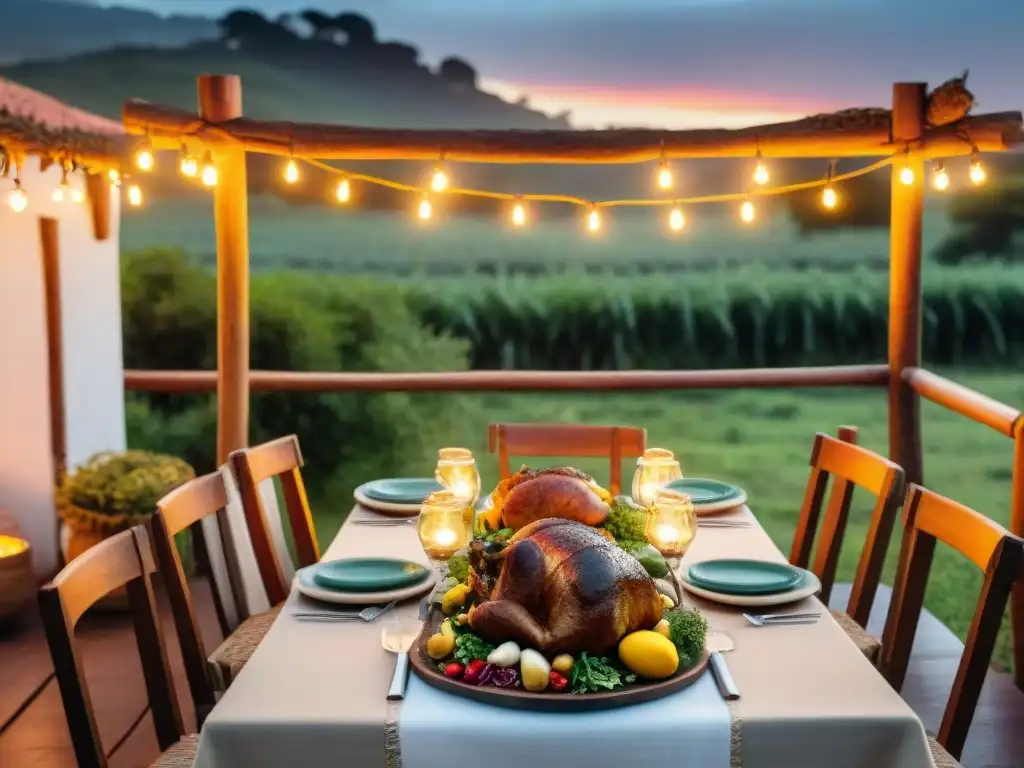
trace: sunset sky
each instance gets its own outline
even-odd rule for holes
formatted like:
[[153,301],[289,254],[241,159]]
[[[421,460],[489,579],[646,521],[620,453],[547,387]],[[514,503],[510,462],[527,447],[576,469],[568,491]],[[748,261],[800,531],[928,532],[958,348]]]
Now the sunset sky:
[[984,111],[1021,108],[1024,97],[1024,1],[1016,0],[511,0],[103,0],[103,4],[129,5],[158,11],[217,15],[243,5],[274,15],[315,6],[326,11],[357,10],[375,20],[380,38],[406,40],[419,47],[427,64],[453,54],[465,57],[480,71],[484,87],[510,98],[527,95],[532,105],[550,112],[571,110],[574,126],[649,125],[663,127],[740,126],[853,106],[887,106],[892,80],[923,80],[935,84],[970,67],[971,85]]

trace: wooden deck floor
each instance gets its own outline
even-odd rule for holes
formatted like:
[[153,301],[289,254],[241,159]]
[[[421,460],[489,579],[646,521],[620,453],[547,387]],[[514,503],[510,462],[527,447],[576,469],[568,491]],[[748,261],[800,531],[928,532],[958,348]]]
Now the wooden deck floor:
[[[17,632],[0,635],[0,765],[4,768],[74,768],[75,763],[45,641],[37,621],[30,621]],[[141,672],[129,625],[124,615],[110,614],[84,618],[80,635],[87,674],[102,737],[113,768],[145,768],[159,752],[145,704]],[[1024,693],[1017,691],[1007,676],[992,672],[989,676],[962,761],[966,768],[1021,768],[1024,764]],[[922,618],[903,694],[932,733],[938,728],[962,647],[956,637],[930,613]],[[220,636],[207,589],[196,585],[196,601],[204,635],[214,640]],[[177,646],[169,635],[168,647],[187,724],[195,726]],[[889,589],[881,589],[869,629],[880,634],[890,595]],[[839,585],[832,604],[844,608],[849,588]],[[173,626],[165,607],[163,612],[165,632]]]

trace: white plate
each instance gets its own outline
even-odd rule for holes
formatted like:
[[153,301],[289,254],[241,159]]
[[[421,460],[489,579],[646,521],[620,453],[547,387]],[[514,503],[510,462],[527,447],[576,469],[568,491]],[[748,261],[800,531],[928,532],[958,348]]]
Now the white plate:
[[680,573],[680,583],[686,591],[703,598],[718,603],[743,607],[765,607],[781,605],[794,602],[817,594],[821,588],[820,580],[811,572],[802,569],[803,577],[797,586],[788,591],[769,595],[741,595],[725,594],[706,590],[691,583],[688,579],[686,569]]
[[404,588],[375,592],[348,592],[326,589],[317,585],[313,580],[313,565],[300,569],[295,574],[294,585],[299,592],[309,598],[325,602],[350,605],[365,605],[405,600],[422,595],[433,589],[437,582],[437,573],[432,568],[426,580]]
[[741,490],[739,495],[717,502],[705,504],[693,504],[695,513],[699,517],[705,515],[715,514],[731,510],[746,503],[747,499],[746,493]]
[[410,517],[419,515],[421,504],[406,504],[382,501],[371,498],[365,494],[363,489],[370,483],[366,483],[356,488],[354,492],[354,498],[358,504],[381,514],[397,517]]

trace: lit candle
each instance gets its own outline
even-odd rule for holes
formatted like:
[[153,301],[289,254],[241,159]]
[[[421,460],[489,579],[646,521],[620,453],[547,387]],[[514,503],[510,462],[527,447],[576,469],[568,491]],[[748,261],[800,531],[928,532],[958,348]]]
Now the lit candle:
[[673,452],[660,448],[645,449],[644,454],[638,458],[632,485],[632,494],[635,501],[643,506],[649,506],[654,502],[657,491],[668,483],[683,477],[682,471],[679,463],[675,458]]
[[445,563],[467,543],[470,535],[472,521],[466,519],[465,511],[469,505],[449,490],[442,490],[431,494],[422,504],[417,526],[417,532],[422,546],[441,579],[445,576]]
[[676,565],[688,548],[695,535],[696,529],[696,519],[691,499],[685,494],[663,488],[658,491],[654,502],[650,507],[646,535],[648,540],[671,564]]
[[474,457],[468,449],[462,448],[443,448],[438,451],[438,460],[435,472],[435,479],[458,498],[464,500],[470,507],[475,506],[480,494],[481,481]]

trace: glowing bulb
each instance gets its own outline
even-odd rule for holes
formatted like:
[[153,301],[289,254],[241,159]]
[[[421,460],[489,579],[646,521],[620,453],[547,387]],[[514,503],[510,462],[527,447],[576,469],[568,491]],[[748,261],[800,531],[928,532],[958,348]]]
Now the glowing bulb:
[[84,201],[85,197],[84,192],[76,187],[72,187],[70,195],[72,202],[80,204]]
[[969,173],[969,177],[972,183],[976,185],[980,185],[986,181],[987,175],[985,169],[978,158],[974,158],[971,162]]
[[685,218],[683,212],[677,207],[671,210],[668,221],[671,230],[676,231],[682,230],[685,225]]
[[901,168],[899,175],[899,180],[904,185],[910,185],[914,184],[915,176],[913,169],[906,165]]
[[431,218],[432,214],[432,204],[428,198],[423,198],[420,202],[418,208],[418,216],[420,220],[427,220]]
[[762,186],[768,183],[769,179],[769,172],[767,166],[763,161],[759,159],[756,164],[753,175],[753,179],[755,183]]
[[15,181],[15,187],[8,195],[8,203],[11,209],[16,213],[24,212],[27,208],[29,202],[27,194],[22,188],[19,181]]
[[950,178],[943,165],[939,163],[934,172],[932,181],[935,189],[941,191],[946,190],[950,184]]
[[658,186],[662,189],[670,189],[673,185],[673,175],[666,161],[663,160],[661,164],[657,179],[658,181]]
[[441,167],[437,165],[433,172],[431,180],[431,189],[435,192],[442,192],[448,188],[449,184],[449,179],[447,175]]
[[134,207],[138,207],[142,205],[143,201],[143,196],[141,188],[135,184],[131,184],[127,190],[127,199],[129,204]]
[[756,214],[755,208],[752,202],[747,200],[742,203],[740,210],[740,216],[742,221],[746,223],[751,223],[755,220]]
[[822,195],[822,203],[825,208],[830,209],[834,209],[838,203],[838,196],[835,190],[831,185],[827,185],[824,189]]
[[594,232],[598,231],[601,226],[601,220],[599,212],[596,208],[592,208],[588,214],[587,225],[589,231]]
[[67,186],[67,182],[63,181],[58,187],[54,189],[52,196],[52,200],[57,203],[63,202],[65,198],[65,189]]
[[214,165],[211,153],[207,152],[205,157],[201,174],[201,180],[204,185],[208,187],[213,187],[217,185],[219,178],[217,167]]
[[299,169],[294,159],[289,159],[284,172],[284,180],[289,184],[295,184],[299,179]]
[[348,179],[342,179],[338,184],[336,190],[336,198],[338,202],[345,203],[349,202],[351,197],[351,187]]
[[183,176],[190,177],[195,177],[198,173],[198,162],[195,157],[188,155],[181,158],[179,169]]
[[135,162],[138,168],[147,172],[152,171],[155,165],[155,161],[151,145],[148,140],[144,140],[139,146],[135,155]]
[[115,169],[110,169],[108,172],[108,178],[113,184],[118,185],[121,179],[119,171]]
[[516,203],[512,212],[512,223],[516,226],[523,226],[526,222],[526,214],[524,206],[520,203]]

